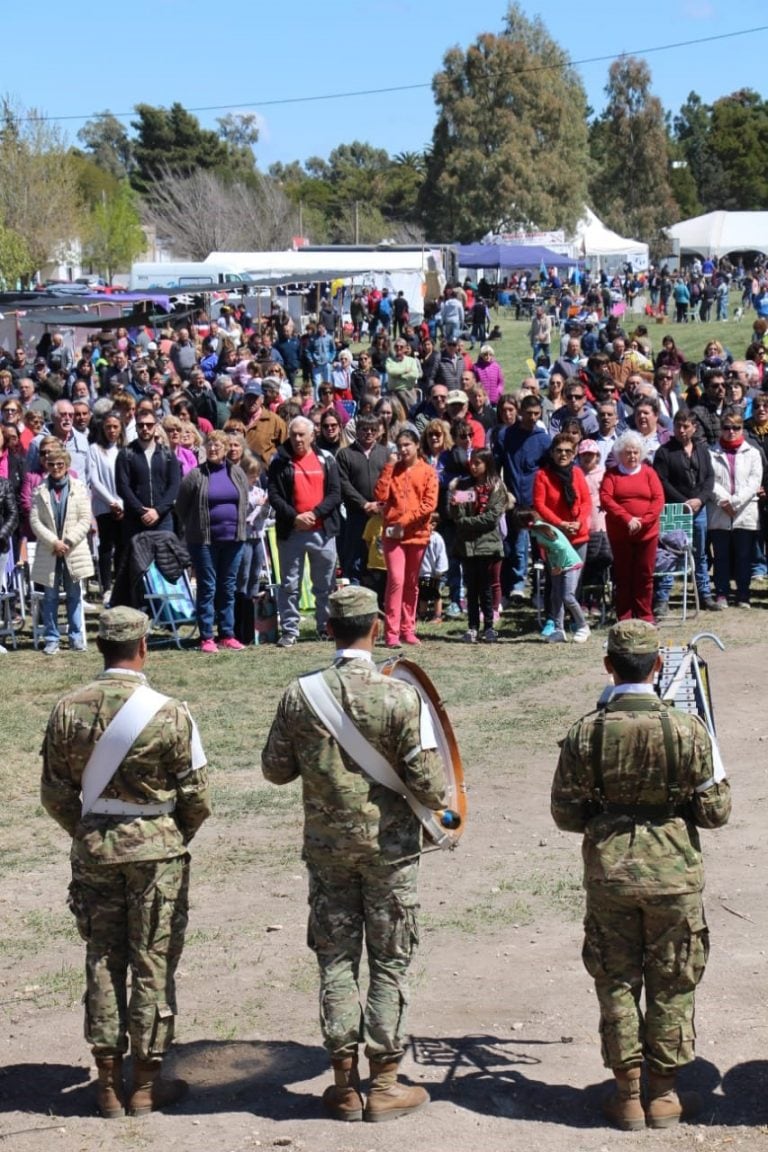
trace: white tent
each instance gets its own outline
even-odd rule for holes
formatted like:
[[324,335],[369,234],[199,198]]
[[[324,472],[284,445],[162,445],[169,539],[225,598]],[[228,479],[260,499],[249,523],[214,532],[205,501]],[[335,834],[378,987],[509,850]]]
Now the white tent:
[[768,255],[768,212],[730,212],[719,210],[680,222],[666,230],[669,237],[680,242],[680,253],[716,259],[733,253],[748,252],[761,252]]
[[576,229],[574,245],[586,259],[592,259],[600,266],[600,264],[631,261],[635,271],[642,271],[648,268],[649,250],[648,245],[642,242],[622,237],[604,225],[590,208],[585,206],[584,213]]
[[[443,277],[442,255],[439,250],[425,247],[413,250],[346,249],[311,251],[305,249],[268,252],[212,252],[204,263],[223,265],[250,276],[257,285],[273,286],[282,284],[340,280],[371,286],[386,287],[395,292],[403,290],[412,312],[422,313],[424,289],[428,275]],[[442,290],[444,279],[437,289]]]

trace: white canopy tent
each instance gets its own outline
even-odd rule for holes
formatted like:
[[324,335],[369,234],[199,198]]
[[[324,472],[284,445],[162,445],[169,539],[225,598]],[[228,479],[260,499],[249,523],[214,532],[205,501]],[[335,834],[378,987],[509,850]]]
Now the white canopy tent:
[[336,250],[308,251],[304,249],[270,252],[215,252],[210,254],[204,263],[222,264],[251,277],[257,285],[266,286],[339,280],[366,286],[386,287],[393,293],[403,290],[412,312],[422,314],[427,277],[437,278],[438,284],[430,284],[431,290],[443,291],[444,279],[441,251],[425,247],[417,250],[340,249]]
[[636,271],[643,271],[648,268],[649,254],[649,246],[643,242],[623,237],[606,227],[589,207],[585,206],[583,215],[576,229],[573,243],[585,258],[596,263],[597,267],[607,264],[630,261]]
[[730,212],[719,210],[677,223],[666,230],[668,236],[679,242],[681,255],[697,255],[703,258],[717,259],[734,253],[757,252],[768,254],[768,212]]

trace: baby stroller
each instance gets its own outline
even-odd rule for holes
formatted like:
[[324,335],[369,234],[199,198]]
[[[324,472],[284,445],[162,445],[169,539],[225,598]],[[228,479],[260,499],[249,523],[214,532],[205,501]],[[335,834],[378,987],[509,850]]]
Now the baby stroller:
[[606,532],[597,531],[590,534],[581,582],[580,601],[588,611],[591,624],[605,625],[612,610],[613,592],[612,553]]

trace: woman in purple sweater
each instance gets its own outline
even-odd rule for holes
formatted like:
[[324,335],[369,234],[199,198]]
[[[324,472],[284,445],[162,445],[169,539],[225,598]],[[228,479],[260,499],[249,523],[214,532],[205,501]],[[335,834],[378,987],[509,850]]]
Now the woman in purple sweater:
[[[195,569],[197,580],[197,596],[196,607],[202,652],[212,653],[222,649],[241,650],[244,646],[234,636],[234,611],[237,574],[247,531],[248,483],[245,473],[227,458],[228,438],[223,432],[214,431],[205,439],[206,462],[191,470],[182,480],[175,510],[185,529],[185,538]],[[218,645],[214,637],[214,626],[218,623]]]

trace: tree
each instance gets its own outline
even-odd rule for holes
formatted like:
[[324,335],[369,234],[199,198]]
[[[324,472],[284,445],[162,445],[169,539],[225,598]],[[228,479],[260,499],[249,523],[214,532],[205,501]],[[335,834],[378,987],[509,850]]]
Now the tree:
[[203,261],[212,251],[265,250],[288,247],[293,231],[294,213],[287,199],[274,180],[255,174],[256,187],[228,179],[215,172],[199,170],[185,176],[166,168],[158,171],[157,178],[144,202],[148,218],[177,257]]
[[225,143],[229,152],[229,166],[236,175],[244,177],[254,174],[256,167],[254,149],[259,137],[259,119],[254,113],[229,113],[225,116],[217,119],[220,137]]
[[336,147],[326,159],[315,156],[308,158],[303,167],[299,162],[271,165],[269,172],[294,206],[300,207],[303,231],[319,243],[352,243],[357,235],[361,243],[377,243],[386,238],[411,240],[420,234],[415,222],[418,189],[423,181],[423,158],[418,154],[404,154],[400,160],[392,160],[386,151],[358,141]]
[[529,21],[518,4],[510,5],[502,35],[483,34],[465,52],[457,47],[445,54],[442,70],[432,80],[438,115],[419,202],[421,214],[430,236],[468,241],[500,227],[535,226],[543,228],[573,228],[582,214],[586,196],[587,149],[586,100],[584,89],[564,50],[551,38],[540,18]]
[[170,171],[180,176],[188,176],[196,172],[214,169],[227,170],[231,155],[229,145],[215,131],[202,129],[198,120],[178,103],[174,103],[170,109],[144,104],[136,105],[137,119],[130,125],[136,130],[137,136],[134,146],[134,167],[131,174],[131,184],[138,192],[145,194],[157,181],[162,172]]
[[126,270],[146,247],[146,239],[142,230],[134,194],[127,181],[122,181],[113,197],[104,196],[103,201],[94,207],[86,223],[83,241],[83,249],[86,260],[110,281],[116,271]]
[[85,123],[78,133],[78,138],[96,165],[118,181],[126,178],[130,173],[133,163],[133,146],[126,128],[108,109]]
[[24,238],[12,230],[0,225],[0,278],[5,289],[13,290],[18,282],[28,276],[31,264],[30,254]]
[[712,170],[713,159],[708,143],[711,125],[711,108],[703,103],[698,94],[692,91],[673,121],[673,139],[682,157],[686,161],[697,191],[698,199],[707,211],[708,192],[721,180],[722,173],[719,169],[715,174]]
[[590,127],[590,144],[595,170],[590,185],[591,199],[606,223],[620,233],[656,243],[662,228],[678,219],[678,210],[670,188],[668,150],[663,108],[659,99],[651,93],[651,73],[645,61],[625,56],[611,63],[606,91],[608,102],[603,114]]
[[719,196],[719,202],[711,206],[718,209],[748,211],[765,209],[768,204],[768,174],[766,170],[765,159],[768,152],[768,103],[751,89],[744,89],[715,101],[711,108],[710,131],[707,143],[707,153],[720,178],[715,188],[705,185],[707,199],[711,204],[714,198],[713,192]]
[[0,106],[0,222],[18,237],[23,237],[28,254],[28,263],[21,278],[26,279],[47,263],[60,256],[78,235],[82,218],[75,165],[59,129],[33,109],[28,111],[15,107],[7,97]]

